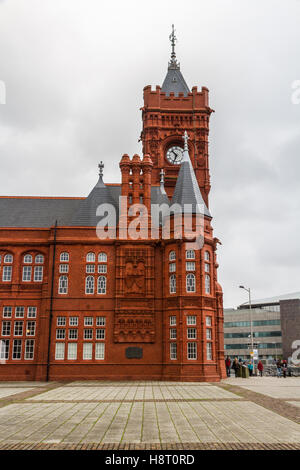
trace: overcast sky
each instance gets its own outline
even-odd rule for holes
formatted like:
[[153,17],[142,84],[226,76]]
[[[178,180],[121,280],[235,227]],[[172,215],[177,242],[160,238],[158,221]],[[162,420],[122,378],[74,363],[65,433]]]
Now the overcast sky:
[[144,85],[162,85],[170,54],[169,33],[174,22],[178,39],[177,56],[181,64],[181,70],[189,86],[207,86],[210,91],[210,105],[215,111],[211,118],[210,143],[210,165],[212,189],[210,195],[210,207],[213,217],[214,234],[222,243],[218,250],[219,279],[224,291],[224,307],[235,306],[247,300],[247,293],[237,288],[241,283],[251,288],[253,298],[266,297],[300,290],[300,184],[300,105],[292,102],[293,87],[300,78],[300,0],[187,0],[151,0],[102,1],[96,0],[0,0],[0,80],[6,85],[6,104],[0,104],[0,195],[86,196],[97,181],[97,164],[101,159],[105,162],[105,182],[120,182],[118,163],[123,153],[141,153],[140,135]]

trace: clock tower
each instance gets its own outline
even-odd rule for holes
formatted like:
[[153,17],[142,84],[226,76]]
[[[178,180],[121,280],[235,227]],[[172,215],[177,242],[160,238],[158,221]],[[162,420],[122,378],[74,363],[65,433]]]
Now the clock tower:
[[163,168],[165,175],[165,189],[169,198],[173,195],[182,157],[183,146],[182,135],[187,130],[189,137],[189,153],[195,173],[204,201],[208,208],[208,197],[210,189],[210,184],[208,150],[209,121],[210,115],[213,111],[209,106],[208,89],[204,86],[199,92],[195,86],[190,90],[180,70],[180,65],[176,58],[175,49],[176,37],[173,25],[170,37],[172,48],[171,57],[168,67],[168,71],[162,86],[156,86],[155,91],[149,86],[144,87],[144,105],[142,111],[143,129],[141,135],[144,155],[149,154],[153,162],[152,183],[159,185],[160,179],[160,172]]

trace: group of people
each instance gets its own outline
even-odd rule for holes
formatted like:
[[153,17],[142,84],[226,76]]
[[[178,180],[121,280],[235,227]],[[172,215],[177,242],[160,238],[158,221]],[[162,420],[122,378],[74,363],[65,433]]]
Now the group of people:
[[[240,368],[244,366],[244,367],[248,367],[250,376],[253,376],[254,371],[253,368],[253,362],[251,361],[242,361],[242,359],[238,360],[237,356],[231,363],[231,360],[229,356],[227,356],[225,362],[227,377],[230,377],[231,373],[231,369],[233,369],[235,373],[235,377],[241,376],[240,375]],[[259,361],[257,367],[257,368],[262,378],[263,374],[264,367],[261,361]]]
[[283,376],[285,378],[286,378],[288,369],[287,366],[287,361],[285,360],[279,360],[276,362],[277,372],[277,377],[279,378]]
[[[235,377],[241,376],[240,369],[242,367],[248,367],[250,376],[253,376],[254,371],[253,368],[253,361],[241,361],[243,360],[236,357],[232,362],[229,356],[226,356],[225,362],[227,377],[231,377],[231,369],[233,369],[235,373]],[[279,360],[273,360],[276,364],[277,372],[277,378],[282,377],[286,378],[288,370],[288,365],[286,360]],[[263,364],[260,359],[257,365],[257,368],[260,376],[262,377],[264,368]]]

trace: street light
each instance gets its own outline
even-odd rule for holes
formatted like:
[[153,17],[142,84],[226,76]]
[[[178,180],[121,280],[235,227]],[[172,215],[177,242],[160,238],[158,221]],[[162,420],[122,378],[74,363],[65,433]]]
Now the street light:
[[[251,344],[252,354],[253,354],[253,331],[252,318],[252,314],[251,297],[251,289],[245,287],[241,285],[238,287],[247,291],[249,296],[249,301],[250,319],[250,330]],[[253,370],[254,368],[254,362],[253,355],[252,355],[251,360],[251,361],[253,365]],[[254,373],[254,370],[253,371]]]

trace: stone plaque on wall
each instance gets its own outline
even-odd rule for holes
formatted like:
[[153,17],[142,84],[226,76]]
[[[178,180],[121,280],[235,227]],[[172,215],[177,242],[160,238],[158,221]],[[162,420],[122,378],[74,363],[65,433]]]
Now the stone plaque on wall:
[[143,357],[143,349],[139,347],[128,347],[127,349],[126,347],[125,354],[126,358],[130,359],[132,358],[139,359]]

